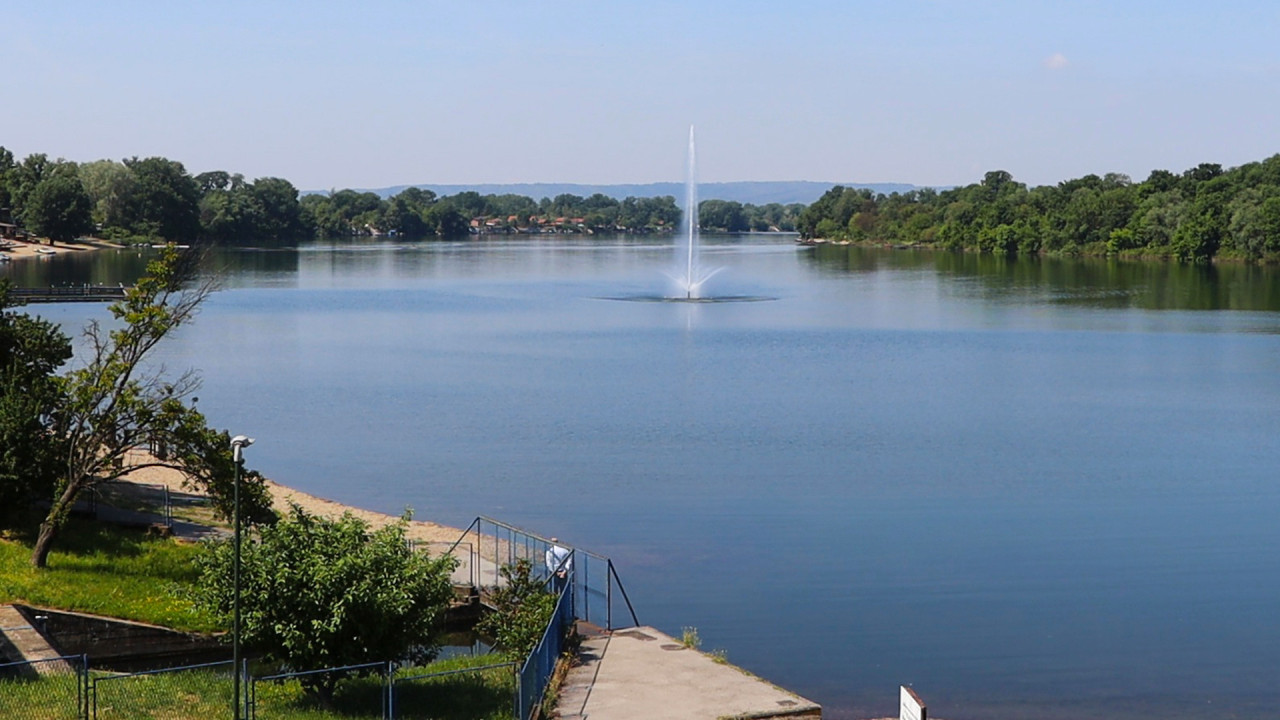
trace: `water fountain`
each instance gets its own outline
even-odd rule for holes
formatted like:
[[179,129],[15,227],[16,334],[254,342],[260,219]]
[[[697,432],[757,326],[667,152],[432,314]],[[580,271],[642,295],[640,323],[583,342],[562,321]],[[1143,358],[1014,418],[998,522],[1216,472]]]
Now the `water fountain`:
[[675,299],[683,299],[689,301],[701,299],[700,292],[703,284],[718,272],[720,267],[706,272],[699,266],[697,181],[696,177],[696,148],[694,127],[691,125],[689,133],[684,213],[685,231],[682,235],[683,241],[676,244],[676,258],[677,268],[684,268],[671,275],[677,286]]
[[687,303],[713,303],[752,302],[777,299],[764,296],[730,295],[703,296],[703,285],[724,268],[719,267],[705,269],[700,265],[699,232],[696,170],[696,151],[694,127],[690,126],[689,138],[684,211],[684,226],[675,243],[675,269],[664,273],[672,280],[673,289],[666,295],[644,295],[609,298],[610,299],[640,302]]

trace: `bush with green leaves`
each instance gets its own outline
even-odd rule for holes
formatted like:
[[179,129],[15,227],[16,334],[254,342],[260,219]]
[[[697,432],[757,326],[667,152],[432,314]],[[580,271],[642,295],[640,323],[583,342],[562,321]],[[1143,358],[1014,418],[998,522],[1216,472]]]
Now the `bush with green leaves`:
[[[424,551],[411,549],[406,540],[408,514],[398,522],[375,530],[349,513],[336,520],[313,516],[295,504],[276,524],[259,527],[257,536],[243,543],[241,575],[241,636],[246,649],[299,671],[403,659],[416,660],[430,654],[452,596],[450,575],[457,562],[451,555],[431,557]],[[210,542],[198,560],[202,580],[196,592],[196,603],[213,611],[230,626],[233,612],[233,544],[229,539]],[[324,702],[331,698],[336,678],[317,675],[306,689]]]
[[499,571],[505,582],[494,590],[491,599],[494,609],[482,619],[476,628],[480,633],[494,639],[500,649],[513,659],[522,660],[529,655],[544,633],[555,610],[557,596],[548,591],[543,581],[533,577],[532,564],[528,559],[518,559],[514,565],[504,565]]

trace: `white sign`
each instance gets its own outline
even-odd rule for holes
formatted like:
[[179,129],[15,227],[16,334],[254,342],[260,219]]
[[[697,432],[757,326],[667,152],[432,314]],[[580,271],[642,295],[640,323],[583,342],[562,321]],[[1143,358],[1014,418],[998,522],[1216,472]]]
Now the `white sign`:
[[927,709],[924,702],[912,689],[905,686],[900,686],[900,720],[927,720]]

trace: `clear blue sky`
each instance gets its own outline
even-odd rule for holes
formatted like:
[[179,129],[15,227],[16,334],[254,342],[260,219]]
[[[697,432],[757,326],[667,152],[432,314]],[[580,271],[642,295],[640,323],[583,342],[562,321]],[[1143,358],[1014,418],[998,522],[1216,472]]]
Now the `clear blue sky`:
[[289,179],[303,189],[426,183],[531,182],[647,182],[683,179],[687,127],[697,125],[701,180],[798,180],[964,184],[999,168],[1034,186],[1092,173],[1121,172],[1142,180],[1155,167],[1178,172],[1204,161],[1234,166],[1280,153],[1280,2],[896,0],[892,2],[815,1],[469,2],[133,2],[94,1],[14,2],[0,12],[0,143],[20,157],[36,151],[77,161],[158,154],[182,161],[192,173],[215,169]]

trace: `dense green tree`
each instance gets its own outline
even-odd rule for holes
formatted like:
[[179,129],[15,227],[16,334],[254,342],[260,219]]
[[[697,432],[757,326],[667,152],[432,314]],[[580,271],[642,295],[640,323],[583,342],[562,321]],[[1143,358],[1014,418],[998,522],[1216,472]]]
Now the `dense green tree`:
[[424,222],[429,231],[441,237],[450,238],[464,236],[468,233],[468,219],[448,201],[442,201],[431,206],[424,215]]
[[426,215],[437,199],[434,192],[411,187],[404,190],[386,201],[379,226],[381,230],[411,237],[418,237],[435,233],[435,229],[427,224]]
[[8,174],[8,186],[14,216],[21,222],[25,222],[24,214],[28,199],[35,188],[51,171],[54,164],[49,161],[47,155],[43,153],[34,153],[29,155],[19,164],[13,167]]
[[225,171],[209,171],[197,175],[193,178],[202,195],[206,195],[217,190],[233,191],[245,185],[244,176],[238,173],[233,174]]
[[14,202],[10,185],[13,181],[16,164],[12,152],[0,145],[0,221],[9,221],[14,207]]
[[324,195],[311,195],[304,198],[301,204],[305,210],[306,221],[314,226],[320,233],[330,235],[356,235],[369,234],[380,220],[382,212],[382,200],[374,193],[367,192],[362,193],[347,189]]
[[308,233],[309,229],[302,215],[297,190],[289,181],[279,178],[268,177],[256,179],[249,188],[258,208],[258,222],[253,231],[254,237],[272,240],[297,239]]
[[466,191],[450,196],[450,201],[453,207],[468,218],[485,216],[488,204],[483,196],[474,191]]
[[129,210],[137,184],[136,178],[132,170],[122,163],[110,160],[101,160],[80,165],[79,170],[79,177],[92,203],[92,221],[103,228],[127,228],[130,224]]
[[525,196],[509,194],[486,196],[484,206],[484,215],[496,217],[505,220],[511,216],[516,216],[518,220],[527,223],[528,217],[538,213],[538,206],[532,199]]
[[1206,262],[1221,254],[1248,259],[1280,260],[1280,226],[1274,220],[1280,205],[1280,182],[1280,155],[1227,170],[1207,162],[1178,175],[1164,170],[1153,171],[1144,183],[1135,183],[1124,174],[1090,175],[1029,189],[1003,170],[986,173],[981,182],[945,190],[872,197],[837,185],[799,213],[796,225],[802,236],[841,240],[929,244],[938,247],[996,253],[1085,253],[1166,256],[1189,262]]
[[160,238],[174,242],[188,242],[198,236],[200,229],[200,188],[181,163],[160,157],[140,159],[135,157],[123,163],[134,173],[136,184],[128,212],[133,233],[140,236]]
[[202,238],[222,243],[296,240],[314,234],[315,230],[310,214],[299,199],[297,190],[289,181],[278,178],[260,178],[251,183],[246,182],[242,176],[221,171],[201,173],[193,179],[204,192],[198,206]]
[[205,193],[198,205],[202,237],[215,242],[227,243],[254,239],[257,230],[262,224],[263,210],[257,198],[249,188],[241,185],[231,189],[217,188]]
[[[241,633],[246,648],[297,669],[319,669],[410,657],[432,649],[453,592],[449,577],[457,562],[449,554],[433,558],[425,552],[412,549],[406,539],[407,518],[374,531],[349,513],[336,520],[311,516],[296,505],[275,525],[262,527],[257,537],[242,547]],[[198,561],[202,577],[195,600],[230,624],[233,608],[233,549],[229,540],[211,543]],[[326,704],[330,701],[337,677],[320,673],[303,680],[304,686]]]
[[39,236],[48,237],[53,241],[66,242],[88,233],[93,229],[91,210],[92,202],[76,175],[64,173],[51,173],[34,187],[27,199],[23,215],[24,223],[30,231]]
[[16,305],[10,300],[8,280],[0,280],[0,525],[11,527],[25,518],[25,512],[36,498],[49,498],[59,474],[60,460],[64,453],[63,439],[49,432],[50,419],[57,407],[59,387],[53,373],[73,355],[70,340],[55,324],[12,310]]
[[698,213],[698,223],[701,230],[717,230],[731,232],[742,232],[750,229],[749,220],[741,202],[711,199],[699,202]]

